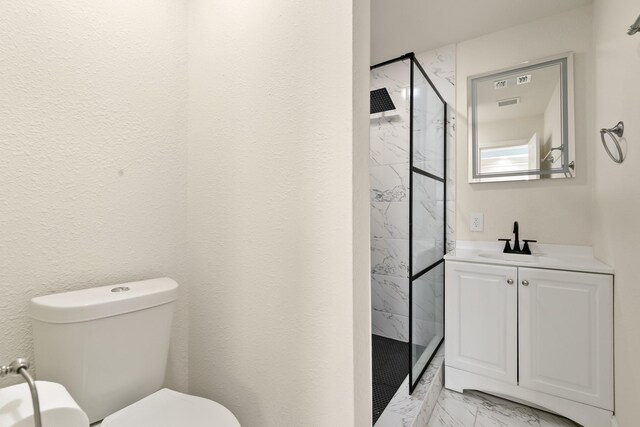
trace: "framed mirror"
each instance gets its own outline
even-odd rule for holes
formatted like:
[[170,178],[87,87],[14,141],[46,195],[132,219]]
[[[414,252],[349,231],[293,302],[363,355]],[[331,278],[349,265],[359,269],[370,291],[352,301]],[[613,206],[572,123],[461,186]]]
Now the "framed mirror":
[[575,161],[574,109],[573,102],[573,55],[570,53],[527,63],[501,70],[469,77],[468,82],[469,128],[469,183],[485,182],[569,178],[574,177]]

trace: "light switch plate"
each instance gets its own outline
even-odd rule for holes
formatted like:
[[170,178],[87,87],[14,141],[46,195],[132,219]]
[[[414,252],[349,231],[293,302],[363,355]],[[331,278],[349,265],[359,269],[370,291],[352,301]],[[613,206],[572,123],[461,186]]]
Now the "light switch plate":
[[470,220],[469,227],[470,231],[476,232],[480,232],[484,230],[484,217],[482,213],[471,213],[470,216]]

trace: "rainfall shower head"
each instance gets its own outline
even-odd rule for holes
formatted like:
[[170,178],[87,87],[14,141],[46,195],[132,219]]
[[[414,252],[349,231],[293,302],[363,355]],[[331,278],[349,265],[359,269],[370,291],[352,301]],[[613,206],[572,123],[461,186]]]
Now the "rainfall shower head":
[[386,88],[370,91],[370,114],[373,114],[391,110],[393,110],[396,108]]

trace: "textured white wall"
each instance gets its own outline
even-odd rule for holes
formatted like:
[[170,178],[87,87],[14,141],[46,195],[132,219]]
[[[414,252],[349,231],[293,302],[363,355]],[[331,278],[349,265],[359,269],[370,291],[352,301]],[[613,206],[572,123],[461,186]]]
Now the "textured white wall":
[[[589,128],[589,142],[595,145],[595,188],[593,206],[596,235],[594,239],[596,254],[611,264],[615,270],[614,300],[615,304],[615,377],[616,416],[620,427],[630,427],[638,425],[638,408],[640,404],[640,366],[637,361],[640,350],[640,335],[638,331],[640,323],[640,274],[637,261],[640,257],[640,157],[640,81],[640,33],[632,37],[626,35],[626,30],[640,13],[640,6],[636,0],[596,0],[594,4],[594,30],[596,65],[595,82],[596,89],[595,106],[595,119]],[[611,161],[601,145],[598,131],[601,127],[613,127],[621,119],[626,124],[624,144],[627,149],[627,157],[623,164],[618,165]]]
[[171,351],[168,384],[179,389],[187,388],[187,303],[184,261],[186,229],[186,10],[184,1],[158,0],[91,2],[72,0],[60,1],[0,2],[0,361],[5,363],[18,356],[32,357],[32,337],[26,310],[30,298],[48,293],[166,275],[182,283]]
[[[286,0],[266,6],[234,1],[218,2],[192,1],[188,20],[186,2],[159,1],[88,3],[73,0],[64,2],[26,2],[0,4],[0,294],[0,362],[31,354],[32,343],[26,308],[31,296],[165,275],[183,284],[175,324],[168,385],[186,391],[188,361],[193,363],[191,391],[226,403],[246,425],[370,425],[370,317],[368,190],[368,1],[315,5]],[[187,205],[190,210],[190,266],[193,270],[191,358],[187,358]],[[187,114],[192,119],[190,153],[187,159]],[[187,20],[191,25],[191,44],[187,44]],[[187,52],[192,56],[188,87]]]
[[369,100],[370,28],[370,0],[352,0],[353,5],[352,26],[352,56],[353,60],[352,117],[352,184],[352,257],[353,275],[351,287],[353,294],[353,355],[354,383],[353,390],[354,396],[353,427],[370,427],[372,410],[371,317],[370,242],[369,193],[369,154],[370,150],[369,135],[370,104]]
[[368,147],[366,98],[368,19],[366,2],[278,0],[266,3],[231,0],[193,0],[189,12],[189,176],[188,207],[190,250],[190,391],[219,401],[235,412],[243,426],[307,426],[370,425],[370,383],[368,309]]
[[[522,238],[536,239],[544,243],[589,245],[592,239],[590,231],[592,225],[591,198],[593,183],[593,145],[588,133],[593,116],[592,51],[592,6],[586,6],[574,10],[463,42],[458,45],[457,68],[457,115],[456,224],[457,240],[491,240],[511,236],[513,220],[519,220]],[[523,62],[561,53],[572,50],[575,54],[576,167],[577,178],[565,179],[468,184],[467,78],[472,75],[499,69]],[[484,212],[484,232],[469,232],[469,216],[471,212]]]

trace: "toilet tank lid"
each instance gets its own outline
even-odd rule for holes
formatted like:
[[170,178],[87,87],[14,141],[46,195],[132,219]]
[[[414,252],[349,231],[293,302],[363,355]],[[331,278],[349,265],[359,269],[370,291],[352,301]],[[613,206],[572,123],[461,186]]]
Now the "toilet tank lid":
[[136,311],[169,303],[176,300],[178,284],[171,278],[159,278],[147,280],[54,294],[33,298],[30,303],[29,314],[32,319],[50,323],[73,323],[98,319]]

